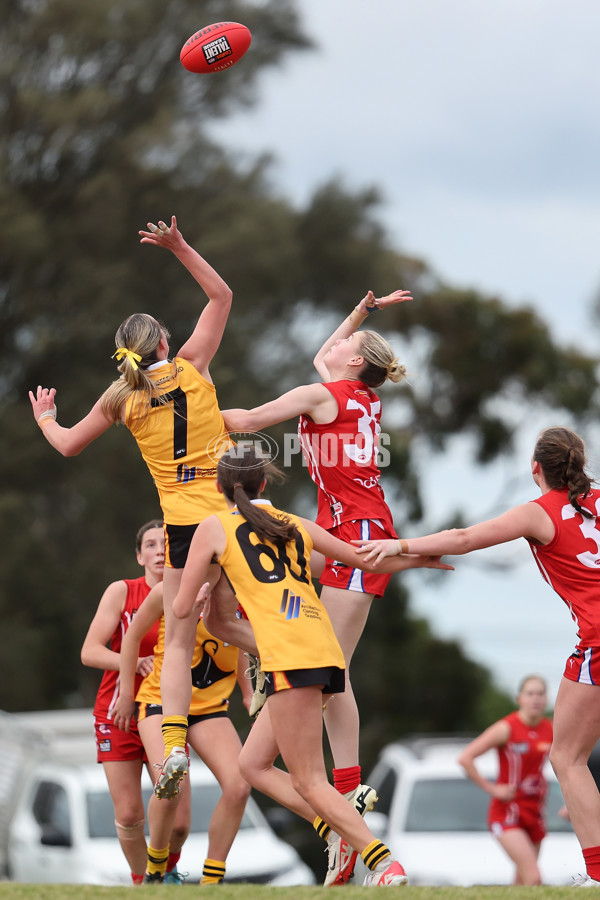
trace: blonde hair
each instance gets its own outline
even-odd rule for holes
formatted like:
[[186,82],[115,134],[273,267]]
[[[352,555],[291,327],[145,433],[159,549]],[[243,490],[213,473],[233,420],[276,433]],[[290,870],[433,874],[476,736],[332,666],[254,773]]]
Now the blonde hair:
[[115,347],[125,348],[139,355],[141,359],[138,365],[134,367],[131,359],[126,355],[118,367],[121,374],[106,390],[101,398],[101,407],[104,414],[116,421],[120,419],[122,409],[131,396],[135,394],[135,415],[143,418],[150,410],[153,398],[157,398],[160,402],[165,402],[157,390],[156,385],[147,373],[147,367],[158,361],[155,353],[162,336],[167,338],[171,336],[165,327],[150,315],[143,313],[138,313],[130,316],[121,324],[115,335]]
[[546,680],[541,676],[537,674],[529,674],[522,678],[520,682],[518,687],[517,696],[519,696],[525,688],[527,684],[531,681],[537,681],[543,686],[545,694],[548,690]]
[[369,387],[380,387],[387,379],[398,384],[406,375],[406,368],[399,361],[389,343],[377,332],[366,330],[360,332],[360,352],[365,361],[363,368],[360,373],[360,379]]

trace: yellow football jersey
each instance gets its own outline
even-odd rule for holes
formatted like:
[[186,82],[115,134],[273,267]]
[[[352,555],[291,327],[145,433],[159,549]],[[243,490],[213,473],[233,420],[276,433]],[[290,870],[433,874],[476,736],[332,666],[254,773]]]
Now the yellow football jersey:
[[[218,640],[208,633],[201,618],[197,626],[195,646],[191,669],[192,681],[192,698],[188,715],[203,715],[228,709],[229,698],[237,683],[238,648]],[[161,704],[160,679],[164,655],[164,617],[161,616],[157,641],[154,651],[154,660],[152,672],[143,680],[136,696],[137,702]]]
[[164,364],[150,370],[149,374],[167,403],[153,399],[150,414],[137,415],[134,395],[126,402],[125,423],[134,436],[156,486],[165,523],[176,525],[189,525],[198,523],[210,514],[227,508],[224,499],[216,490],[216,468],[219,458],[233,443],[230,439],[217,402],[215,386],[202,377],[189,361],[176,357],[173,361],[165,360]]
[[296,522],[301,538],[286,544],[284,550],[269,542],[262,542],[245,519],[236,508],[217,515],[226,533],[226,548],[218,560],[251,623],[255,636],[263,671],[276,671],[333,666],[345,668],[344,658],[326,610],[312,584],[310,566],[311,538],[296,517],[280,511],[265,501],[253,501],[263,504],[266,511],[275,516],[285,516]]

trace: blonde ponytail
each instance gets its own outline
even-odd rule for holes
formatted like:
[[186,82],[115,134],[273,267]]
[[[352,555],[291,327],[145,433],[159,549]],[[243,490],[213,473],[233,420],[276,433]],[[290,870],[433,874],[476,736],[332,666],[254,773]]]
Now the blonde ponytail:
[[373,388],[381,386],[387,379],[398,384],[406,375],[406,368],[399,361],[388,342],[376,332],[367,330],[359,332],[360,338],[360,352],[365,361],[363,368],[360,373],[360,379],[368,386]]
[[142,313],[130,315],[121,325],[115,334],[116,355],[123,359],[117,369],[122,373],[107,389],[101,397],[101,407],[106,416],[117,422],[121,417],[123,408],[131,396],[135,396],[132,412],[137,418],[145,418],[151,407],[151,402],[154,397],[161,399],[155,385],[146,370],[152,363],[157,362],[156,351],[159,343],[163,336],[168,339],[170,335],[166,328],[150,315]]

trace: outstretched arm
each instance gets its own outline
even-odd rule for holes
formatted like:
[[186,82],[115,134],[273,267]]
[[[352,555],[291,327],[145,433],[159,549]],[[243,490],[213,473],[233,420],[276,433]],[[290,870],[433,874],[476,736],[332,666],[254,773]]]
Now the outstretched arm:
[[536,503],[531,502],[517,506],[498,517],[467,528],[447,530],[417,538],[394,540],[362,541],[353,541],[354,544],[362,544],[359,549],[365,560],[375,563],[379,571],[384,571],[380,565],[384,559],[402,554],[461,555],[477,550],[507,542],[523,537],[534,540],[541,545],[549,543],[554,538],[554,526],[548,514]]
[[56,388],[43,388],[40,384],[35,394],[29,390],[29,396],[32,406],[34,418],[42,430],[47,441],[66,458],[77,455],[94,440],[106,431],[115,422],[106,416],[101,407],[101,400],[97,401],[88,414],[75,425],[68,428],[59,425],[56,419],[57,415],[57,409],[55,404]]
[[340,561],[351,567],[359,568],[366,571],[376,571],[382,573],[394,573],[408,569],[425,567],[449,570],[453,570],[452,566],[442,562],[439,555],[403,555],[384,560],[378,567],[371,561],[366,560],[359,550],[350,544],[335,537],[315,523],[309,520],[301,518],[300,520],[310,535],[315,549],[326,556]]
[[148,223],[148,231],[140,231],[141,243],[162,247],[171,251],[192,275],[208,297],[208,303],[203,310],[191,335],[181,348],[177,355],[189,360],[204,377],[210,380],[208,367],[220,344],[231,307],[232,301],[232,291],[221,277],[184,239],[177,226],[176,216],[172,216],[170,226],[161,221],[156,225]]
[[324,381],[330,381],[331,377],[324,358],[333,345],[339,340],[343,340],[353,334],[370,314],[393,304],[413,300],[410,291],[397,290],[391,294],[381,298],[376,298],[370,290],[351,313],[325,342],[314,358],[313,364]]
[[224,410],[222,413],[226,426],[230,432],[236,433],[257,431],[268,426],[307,414],[315,421],[322,423],[333,421],[337,414],[337,402],[328,389],[321,384],[316,383],[297,387],[275,399],[251,410],[239,409]]

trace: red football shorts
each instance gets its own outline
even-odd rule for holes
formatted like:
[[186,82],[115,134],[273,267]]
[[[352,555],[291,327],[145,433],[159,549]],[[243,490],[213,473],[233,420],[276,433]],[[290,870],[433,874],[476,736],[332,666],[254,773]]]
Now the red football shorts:
[[[320,584],[351,591],[361,592],[379,597],[383,596],[392,575],[361,571],[357,568],[352,568],[338,561],[326,558],[325,565],[320,580]],[[348,542],[355,540],[371,540],[396,538],[397,535],[384,529],[378,520],[363,519],[346,522],[329,530],[330,534],[339,539]]]
[[582,683],[594,685],[600,685],[600,648],[596,647],[589,647],[587,648],[577,648],[567,660],[564,672],[564,677],[570,680]]
[[95,720],[95,734],[97,750],[97,762],[116,761],[125,761],[141,759],[146,763],[147,759],[141,739],[138,733],[136,723],[132,720],[129,732],[121,731],[112,722]]
[[540,843],[545,836],[546,832],[544,822],[540,810],[539,803],[521,804],[513,801],[508,802],[492,799],[488,809],[488,823],[491,833],[497,838],[505,831],[519,827],[527,833],[534,844]]

